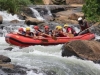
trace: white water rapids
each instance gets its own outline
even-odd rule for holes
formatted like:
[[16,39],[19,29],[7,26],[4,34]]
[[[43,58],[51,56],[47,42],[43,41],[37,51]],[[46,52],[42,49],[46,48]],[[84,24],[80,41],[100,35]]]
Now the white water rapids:
[[[19,49],[19,47],[13,46],[10,45],[5,42],[5,37],[0,37],[0,55],[4,55],[7,56],[11,58],[11,63],[18,65],[20,65],[28,68],[29,69],[31,70],[29,71],[27,71],[27,75],[100,75],[100,65],[98,64],[96,64],[91,61],[78,59],[75,57],[74,56],[70,57],[62,57],[61,54],[61,49],[62,45],[60,44],[61,45],[49,46],[43,46],[39,45],[27,47],[22,49]],[[13,50],[11,51],[4,50],[5,48],[9,48],[7,47],[13,47]],[[36,69],[37,71],[37,73],[32,70],[32,69]],[[100,39],[100,37],[98,36],[95,38]],[[0,70],[0,74],[2,74],[1,72]],[[7,75],[5,74],[3,73],[3,75]]]

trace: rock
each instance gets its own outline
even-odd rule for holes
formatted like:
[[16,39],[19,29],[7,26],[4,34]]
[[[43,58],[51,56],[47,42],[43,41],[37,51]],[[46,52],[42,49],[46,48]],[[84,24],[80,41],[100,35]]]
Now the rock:
[[41,21],[35,18],[29,17],[28,16],[25,20],[25,23],[28,25],[37,25],[44,22],[45,21]]
[[28,25],[36,25],[42,23],[44,23],[44,21],[39,20],[35,18],[25,15],[27,14],[22,13],[21,15],[25,18],[25,23]]
[[59,23],[65,23],[63,24],[68,23],[73,24],[77,24],[79,23],[75,20],[70,20],[69,21],[68,16],[61,16],[61,15],[57,17],[56,16],[55,21]]
[[51,0],[43,0],[43,2],[46,6],[47,5],[51,3]]
[[69,15],[68,19],[72,20],[76,20],[80,17],[74,13],[70,15]]
[[66,0],[66,4],[83,4],[84,2],[84,0]]
[[2,24],[3,20],[3,18],[0,14],[0,24]]
[[7,67],[5,65],[1,68],[3,72],[4,70],[4,73],[7,73],[9,75],[14,75],[12,74],[17,75],[26,75],[26,73],[27,69],[23,67],[20,67],[16,65],[16,66],[12,64],[8,64],[8,66],[6,63]]
[[100,43],[96,41],[90,41],[82,40],[84,41],[80,40],[75,40],[77,41],[72,41],[63,45],[62,50],[62,56],[73,56],[73,55],[78,57],[84,59],[90,60],[96,62],[100,62]]
[[10,63],[6,64],[0,64],[1,67],[6,68],[14,69],[14,65],[12,64],[8,64]]
[[10,23],[19,23],[19,21],[17,20],[14,20],[10,21]]
[[11,62],[11,59],[10,58],[6,56],[0,55],[0,60],[2,60],[2,62],[7,63],[7,62]]
[[5,50],[9,50],[10,51],[14,48],[10,47],[8,48],[3,49]]

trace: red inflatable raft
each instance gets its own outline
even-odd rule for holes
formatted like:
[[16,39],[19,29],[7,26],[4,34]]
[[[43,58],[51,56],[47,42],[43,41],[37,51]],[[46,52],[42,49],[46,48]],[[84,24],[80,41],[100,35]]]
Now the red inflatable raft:
[[91,33],[83,34],[85,35],[76,36],[72,38],[64,37],[58,37],[55,39],[51,38],[39,39],[35,39],[23,36],[16,34],[15,34],[10,33],[9,35],[8,33],[5,37],[6,42],[12,45],[20,46],[21,47],[25,47],[33,45],[52,45],[63,44],[70,41],[77,40],[90,40],[95,38],[95,35]]

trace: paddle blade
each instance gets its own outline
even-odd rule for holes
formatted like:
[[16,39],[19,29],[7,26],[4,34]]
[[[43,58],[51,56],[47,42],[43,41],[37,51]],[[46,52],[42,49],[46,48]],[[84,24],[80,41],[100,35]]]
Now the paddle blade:
[[41,39],[42,42],[48,42],[48,40],[46,39]]
[[71,38],[75,37],[74,36],[74,34],[68,33],[67,32],[67,36]]
[[52,39],[57,40],[57,37],[56,36],[52,36]]

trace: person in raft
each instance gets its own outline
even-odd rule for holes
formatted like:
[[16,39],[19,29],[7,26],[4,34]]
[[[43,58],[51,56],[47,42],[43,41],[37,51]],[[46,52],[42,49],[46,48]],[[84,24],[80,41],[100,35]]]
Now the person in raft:
[[38,26],[34,26],[33,29],[34,27],[34,31],[33,32],[35,36],[35,39],[41,39],[45,38],[41,35],[44,33],[40,30]]
[[[89,26],[86,20],[83,20],[83,18],[81,17],[78,18],[78,23],[80,27],[80,31],[79,34],[88,33],[90,32],[87,28],[89,28]],[[83,33],[80,33],[81,31],[84,31]],[[84,30],[85,30],[85,31]]]
[[26,27],[26,29],[25,36],[30,37],[36,36],[34,34],[34,33],[30,31],[30,27]]
[[35,26],[33,27],[34,29],[33,33],[37,36],[39,36],[43,33],[42,32],[39,28],[38,26]]
[[21,26],[18,30],[17,34],[21,35],[25,35],[25,32],[23,28]]
[[64,27],[66,33],[74,34],[75,37],[77,34],[74,29],[75,28],[73,28],[67,24],[65,24]]
[[52,29],[51,31],[48,25],[45,25],[44,28],[44,30],[42,34],[43,37],[51,37],[52,33]]
[[53,32],[53,36],[58,37],[67,37],[67,34],[63,32],[63,28],[60,26],[56,26],[55,30]]

